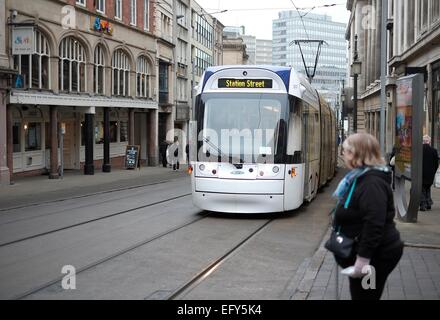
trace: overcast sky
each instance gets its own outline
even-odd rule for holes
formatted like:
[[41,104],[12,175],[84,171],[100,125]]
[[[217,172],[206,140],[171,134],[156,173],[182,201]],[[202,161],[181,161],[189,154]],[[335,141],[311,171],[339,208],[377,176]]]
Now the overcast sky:
[[[220,22],[226,26],[239,26],[244,25],[246,28],[246,34],[255,36],[259,39],[272,39],[272,20],[277,19],[279,11],[295,10],[291,0],[200,0],[196,0],[207,12],[212,13],[226,9],[229,12],[213,14]],[[314,13],[327,14],[331,16],[334,21],[348,23],[349,13],[346,9],[346,0],[293,0],[294,4],[299,8],[309,8],[305,11],[309,11],[312,7],[333,4],[338,4],[337,6],[326,8],[317,8],[312,11]]]

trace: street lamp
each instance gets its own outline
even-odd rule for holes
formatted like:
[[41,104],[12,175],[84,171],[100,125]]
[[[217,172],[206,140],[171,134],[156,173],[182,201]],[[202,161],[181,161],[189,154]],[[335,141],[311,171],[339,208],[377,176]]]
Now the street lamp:
[[356,134],[357,130],[357,97],[357,93],[358,77],[361,73],[362,69],[362,64],[358,59],[358,54],[357,47],[358,37],[359,36],[355,35],[354,50],[353,62],[351,66],[350,74],[354,79],[354,92],[353,119],[353,130]]

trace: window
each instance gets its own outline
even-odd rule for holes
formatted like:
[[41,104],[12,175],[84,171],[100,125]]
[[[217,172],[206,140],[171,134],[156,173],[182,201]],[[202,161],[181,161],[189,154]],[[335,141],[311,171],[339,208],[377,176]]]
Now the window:
[[187,15],[188,17],[187,10],[187,6],[183,3],[179,1],[177,4],[177,16],[181,16],[181,17],[177,19],[177,23],[182,26],[187,27]]
[[94,61],[94,73],[95,93],[98,94],[104,94],[105,92],[105,73],[104,54],[103,49],[101,45],[98,45],[95,50]]
[[137,0],[130,0],[130,22],[132,25],[136,25],[136,21],[137,9],[136,5]]
[[46,89],[50,89],[50,71],[49,58],[50,54],[48,41],[44,35],[36,29],[34,35],[35,44],[34,49],[34,53],[31,55],[14,55],[14,66],[23,78],[22,84],[16,84],[16,87]]
[[177,97],[179,101],[186,101],[187,99],[187,80],[182,78],[178,78],[177,80],[178,90],[178,97]]
[[21,123],[19,122],[14,122],[12,127],[13,133],[13,152],[21,152]]
[[150,96],[149,91],[149,80],[150,76],[149,71],[149,65],[147,60],[146,57],[142,56],[138,58],[136,72],[136,96],[141,97],[147,98]]
[[51,137],[50,133],[51,129],[51,125],[50,122],[46,122],[44,123],[45,129],[45,149],[49,149],[51,148],[51,144],[50,137]]
[[105,0],[95,0],[96,2],[96,6],[97,6],[96,8],[98,12],[105,13]]
[[77,4],[79,5],[86,6],[86,0],[77,0],[76,3]]
[[129,59],[126,53],[119,49],[113,54],[112,65],[112,80],[113,78],[112,94],[118,96],[129,96],[130,88],[129,82],[130,72],[130,68]]
[[426,30],[428,25],[428,24],[429,0],[420,0],[419,3],[419,9],[418,7],[419,15],[419,30],[420,34]]
[[29,123],[25,125],[25,151],[28,151],[41,150],[41,123]]
[[144,0],[144,30],[149,30],[149,0]]
[[[101,121],[96,123],[95,130],[95,144],[103,144],[104,142],[104,123],[105,122]],[[116,143],[117,141],[117,133],[118,125],[117,121],[110,121],[109,127],[110,135],[110,143]]]
[[168,75],[168,65],[166,64],[160,63],[159,66],[159,103],[168,103]]
[[68,37],[63,39],[60,45],[59,52],[60,63],[59,78],[60,90],[70,92],[86,92],[86,62],[85,51],[82,45],[74,37]]
[[120,121],[120,142],[124,142],[128,141],[128,121]]
[[162,36],[167,36],[171,37],[172,33],[171,26],[171,18],[166,15],[162,13],[161,14],[161,30]]
[[433,24],[434,24],[440,20],[440,1],[435,1],[435,0],[431,2],[432,4],[432,11],[431,9],[432,14],[432,18],[431,20]]
[[102,122],[97,122],[95,128],[95,144],[103,144],[104,142],[104,123]]
[[122,19],[122,0],[115,0],[115,18],[118,19]]

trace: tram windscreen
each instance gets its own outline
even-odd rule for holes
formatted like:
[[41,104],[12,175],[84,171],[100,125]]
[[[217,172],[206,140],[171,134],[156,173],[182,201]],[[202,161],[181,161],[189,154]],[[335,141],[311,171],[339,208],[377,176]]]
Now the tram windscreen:
[[284,152],[288,102],[287,95],[277,94],[251,94],[237,93],[231,94],[217,93],[215,94],[203,94],[198,101],[196,112],[198,127],[199,150],[198,155],[199,161],[216,161],[238,163],[281,163]]

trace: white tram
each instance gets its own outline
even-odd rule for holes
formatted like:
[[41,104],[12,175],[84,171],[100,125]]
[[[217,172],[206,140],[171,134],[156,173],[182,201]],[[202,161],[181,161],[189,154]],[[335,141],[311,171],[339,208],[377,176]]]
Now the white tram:
[[258,213],[281,212],[296,209],[305,201],[312,201],[317,194],[318,189],[324,185],[334,176],[336,164],[336,121],[334,112],[312,87],[304,76],[287,67],[243,65],[245,66],[224,66],[208,68],[204,74],[198,88],[193,119],[190,129],[191,176],[193,201],[196,206],[204,210],[220,212],[241,213]]

